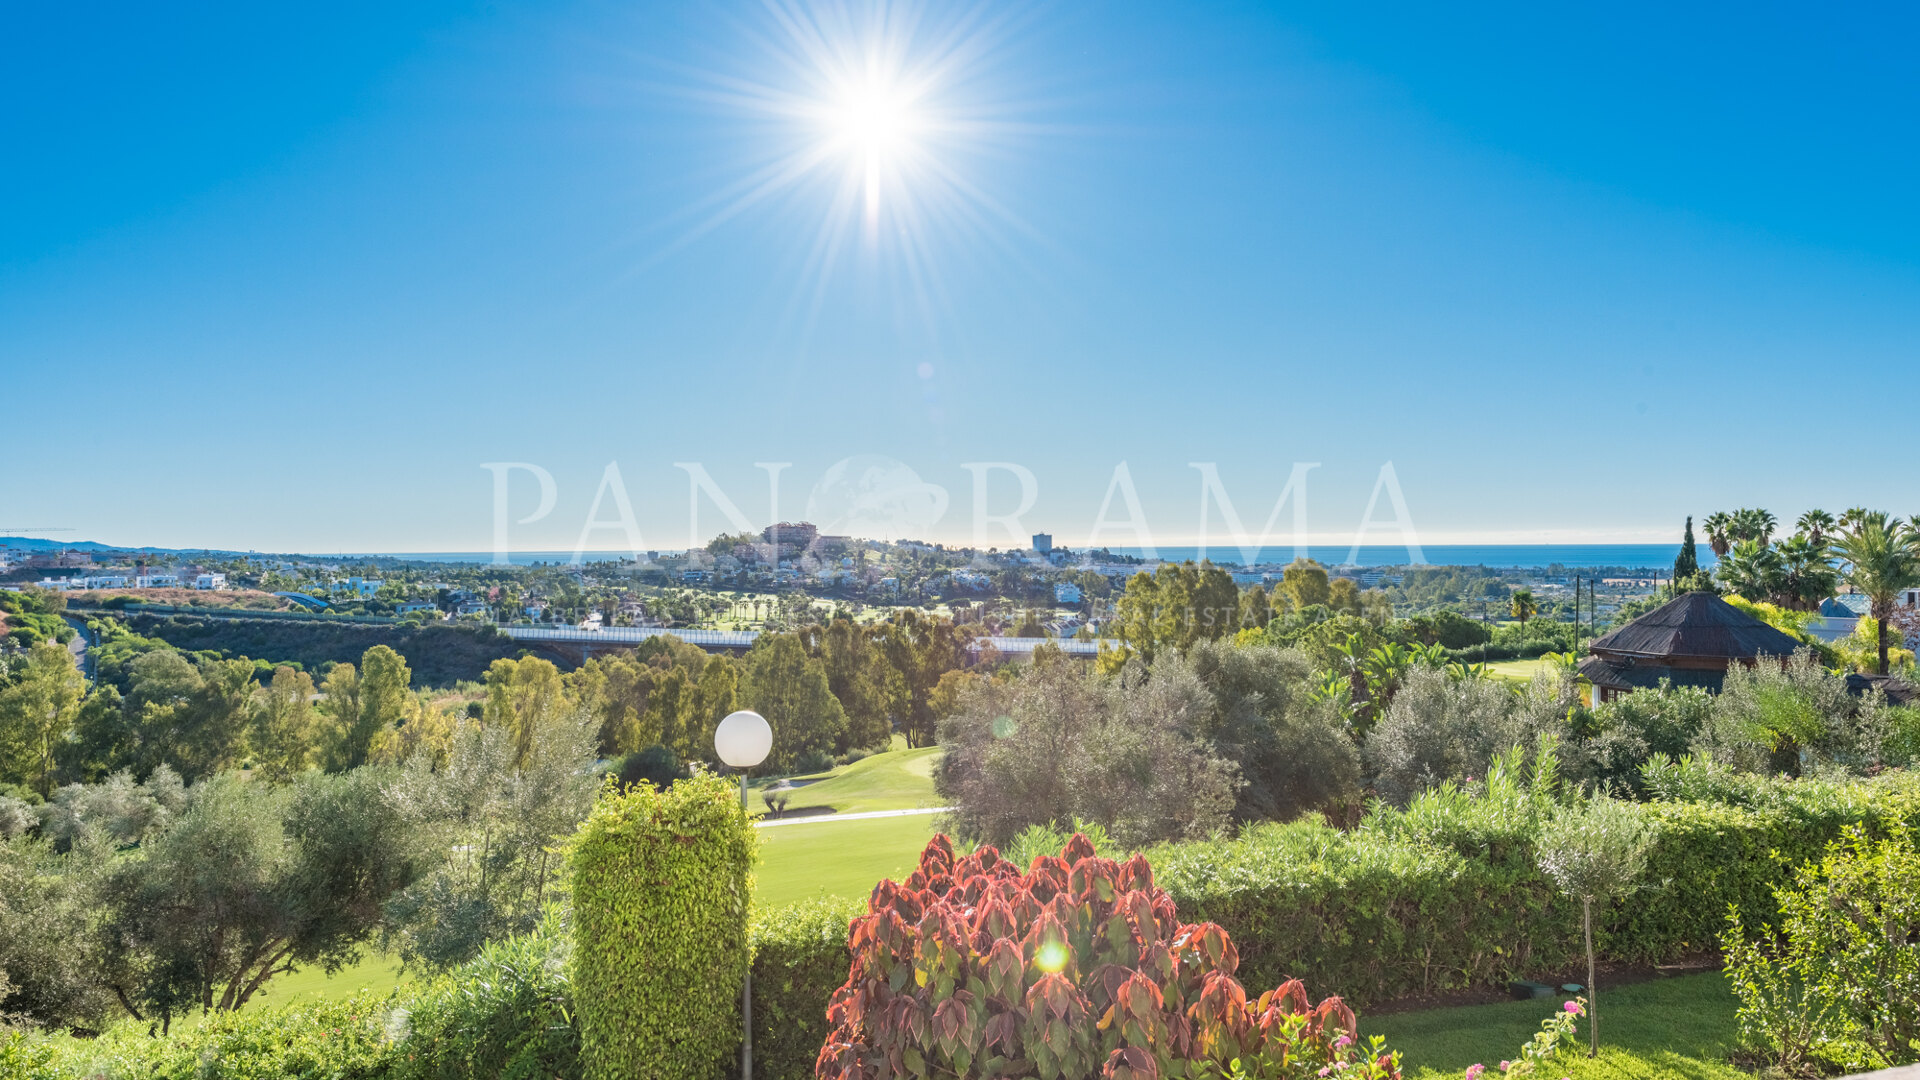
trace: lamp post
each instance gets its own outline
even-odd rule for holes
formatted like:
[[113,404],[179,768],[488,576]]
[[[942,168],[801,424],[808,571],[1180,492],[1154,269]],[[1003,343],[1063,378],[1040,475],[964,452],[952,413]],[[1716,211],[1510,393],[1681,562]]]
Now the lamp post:
[[[714,742],[716,753],[722,762],[739,770],[741,804],[744,812],[747,807],[747,771],[764,761],[771,749],[772,731],[766,719],[756,712],[741,709],[726,716],[716,728]],[[743,1042],[741,1056],[741,1080],[751,1080],[752,1064],[751,957],[749,952],[742,990],[743,1020]]]

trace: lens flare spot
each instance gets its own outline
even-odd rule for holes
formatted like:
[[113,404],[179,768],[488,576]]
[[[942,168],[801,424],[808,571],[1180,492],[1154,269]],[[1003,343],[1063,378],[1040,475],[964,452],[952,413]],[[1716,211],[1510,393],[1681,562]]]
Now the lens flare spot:
[[1064,969],[1069,959],[1068,949],[1063,943],[1050,941],[1041,945],[1035,952],[1035,965],[1045,972],[1056,973]]

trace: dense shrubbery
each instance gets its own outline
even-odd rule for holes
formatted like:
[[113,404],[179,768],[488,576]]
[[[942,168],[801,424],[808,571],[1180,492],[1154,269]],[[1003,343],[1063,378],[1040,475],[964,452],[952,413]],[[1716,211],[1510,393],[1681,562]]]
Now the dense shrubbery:
[[1726,937],[1728,966],[1740,1004],[1739,1019],[1747,1046],[1772,1064],[1794,1072],[1813,1066],[1852,1073],[1920,1061],[1920,856],[1909,830],[1898,829],[1887,839],[1872,843],[1861,830],[1852,830],[1819,861],[1773,891],[1779,918],[1778,935],[1753,935],[1734,911]]
[[27,648],[42,642],[69,643],[76,633],[61,616],[66,606],[65,598],[61,593],[40,589],[27,589],[19,591],[0,591],[0,643],[20,648]]
[[1377,796],[1404,806],[1415,794],[1451,779],[1476,777],[1496,756],[1516,745],[1535,747],[1543,736],[1567,743],[1572,737],[1567,714],[1579,702],[1571,682],[1542,674],[1517,694],[1505,681],[1416,668],[1406,674],[1384,716],[1366,739],[1365,751]]
[[396,1080],[462,1080],[484,1077],[502,1080],[539,1080],[580,1076],[580,1037],[568,979],[569,938],[565,927],[551,913],[535,932],[486,946],[474,960],[438,978],[400,1003],[389,1032],[397,1041],[389,1074]]
[[653,744],[626,756],[621,762],[617,774],[622,784],[648,783],[657,788],[664,788],[678,780],[687,778],[689,774],[672,749],[660,744]]
[[98,1077],[142,1077],[154,1080],[450,1080],[545,1080],[580,1077],[579,1040],[568,991],[565,930],[551,919],[533,933],[487,947],[474,961],[417,989],[385,998],[366,992],[345,1000],[277,1007],[217,1016],[163,1038],[150,1038],[144,1025],[124,1023],[97,1039],[0,1039],[0,1076],[30,1080],[93,1080]]
[[1696,738],[1710,721],[1714,697],[1699,687],[1663,687],[1637,692],[1601,704],[1590,713],[1586,742],[1594,779],[1614,789],[1641,792],[1641,765],[1657,754],[1673,760],[1688,754]]
[[221,1016],[166,1038],[150,1038],[143,1027],[124,1024],[100,1039],[68,1039],[24,1043],[22,1048],[37,1058],[22,1075],[27,1080],[91,1080],[102,1077],[137,1077],[164,1080],[370,1080],[407,1075],[394,1069],[396,1051],[388,1036],[394,1013],[392,1000],[362,993],[349,999]]
[[[1376,808],[1356,830],[1341,831],[1313,821],[1253,826],[1234,839],[1161,846],[1145,852],[1157,883],[1186,918],[1215,922],[1231,934],[1243,978],[1266,984],[1297,976],[1311,994],[1335,993],[1361,1004],[1413,991],[1491,984],[1573,965],[1579,956],[1579,904],[1563,896],[1538,869],[1533,839],[1569,797],[1551,782],[1551,754],[1529,763],[1514,753],[1474,785],[1447,784],[1416,797],[1406,809]],[[1702,761],[1656,763],[1644,781],[1655,801],[1633,807],[1654,832],[1642,893],[1596,909],[1596,945],[1604,960],[1662,962],[1715,947],[1729,903],[1738,906],[1751,934],[1766,933],[1777,890],[1851,825],[1876,834],[1920,818],[1920,785],[1900,773],[1869,781],[1778,780],[1734,773]],[[120,1060],[132,1075],[255,1076],[274,1072],[136,1070],[135,1062],[185,1062],[214,1048],[222,1070],[246,1058],[231,1047],[282,1045],[290,1056],[323,1024],[352,1024],[334,1060],[340,1076],[442,1078],[483,1063],[488,1076],[537,1065],[545,1076],[578,1077],[565,939],[551,922],[532,934],[498,946],[389,1007],[369,1003],[244,1013],[162,1040],[148,1040],[142,1027],[123,1026],[102,1040],[57,1040],[60,1066],[46,1076],[82,1077],[82,1060]],[[859,902],[825,901],[757,916],[753,929],[758,1074],[772,1080],[808,1077],[827,1030],[827,1001],[848,976],[848,923],[868,908]],[[730,1039],[738,1021],[737,980],[716,989],[710,1026]],[[733,794],[720,784],[712,797],[736,814]]]

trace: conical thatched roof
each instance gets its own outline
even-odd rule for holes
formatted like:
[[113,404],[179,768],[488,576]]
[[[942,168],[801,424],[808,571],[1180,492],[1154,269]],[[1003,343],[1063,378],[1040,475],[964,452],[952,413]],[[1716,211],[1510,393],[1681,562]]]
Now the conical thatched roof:
[[1801,642],[1734,607],[1712,593],[1691,591],[1649,612],[1622,627],[1593,641],[1590,648],[1596,654],[1626,657],[1671,659],[1688,658],[1750,661],[1762,655],[1789,656]]

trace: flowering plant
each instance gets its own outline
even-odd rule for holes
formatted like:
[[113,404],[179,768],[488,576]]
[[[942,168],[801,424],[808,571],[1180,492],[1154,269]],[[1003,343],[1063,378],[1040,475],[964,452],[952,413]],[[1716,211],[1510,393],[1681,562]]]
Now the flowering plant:
[[[1578,1018],[1586,1014],[1585,998],[1578,998],[1566,1001],[1554,1014],[1542,1022],[1541,1029],[1522,1047],[1518,1060],[1504,1060],[1499,1063],[1499,1069],[1509,1077],[1525,1076],[1533,1073],[1545,1062],[1557,1054],[1563,1045],[1575,1039],[1575,1030]],[[1488,1067],[1477,1062],[1465,1071],[1465,1080],[1480,1080]]]

